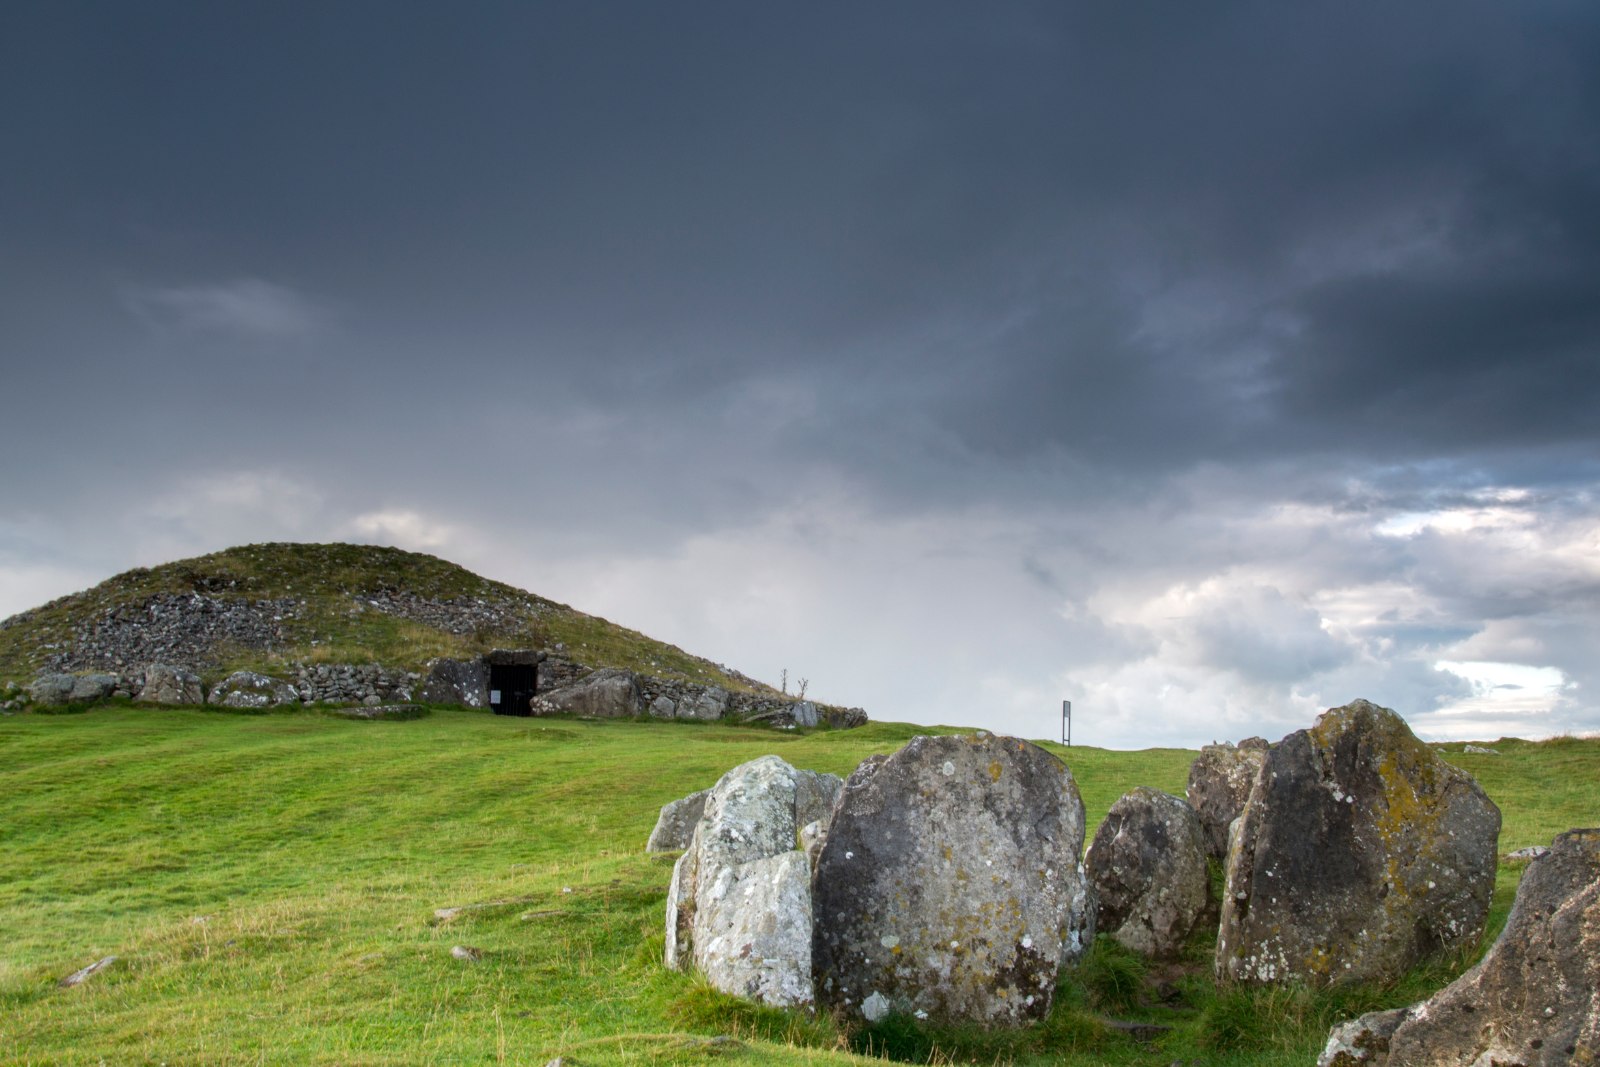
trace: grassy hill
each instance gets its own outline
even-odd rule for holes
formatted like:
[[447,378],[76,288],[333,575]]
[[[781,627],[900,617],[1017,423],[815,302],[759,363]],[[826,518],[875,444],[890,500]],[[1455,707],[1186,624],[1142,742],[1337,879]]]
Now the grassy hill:
[[[0,623],[0,681],[25,683],[117,613],[126,613],[156,598],[196,595],[228,603],[273,602],[283,635],[269,647],[218,646],[201,663],[183,664],[201,669],[208,683],[240,667],[273,673],[297,662],[378,663],[414,670],[433,657],[469,655],[495,647],[544,647],[563,644],[568,657],[589,666],[615,666],[664,677],[740,690],[764,690],[768,687],[683,650],[602,619],[476,574],[430,555],[367,545],[270,543],[237,547],[199,557],[124,572],[86,591],[63,597]],[[433,614],[459,620],[453,628],[393,610],[420,603],[438,607]]]
[[[82,714],[0,716],[0,1062],[11,1064],[542,1064],[559,1052],[582,1064],[794,1064],[867,1062],[831,1021],[749,1007],[659,964],[669,860],[641,852],[660,804],[707,785],[735,763],[774,752],[798,766],[846,774],[867,754],[894,750],[924,728],[878,722],[850,731],[786,734],[722,724],[521,720],[457,710],[406,723],[358,723],[301,712],[262,716],[107,706]],[[1410,1000],[1445,982],[1467,958],[1426,969],[1399,987],[1331,994],[1219,994],[1205,976],[1206,944],[1198,944],[1186,973],[1140,975],[1132,960],[1102,947],[1064,983],[1049,1025],[1020,1035],[945,1034],[936,1053],[921,1034],[887,1035],[899,1050],[941,1062],[1112,1063],[1305,1064],[1313,1060],[1333,1014]],[[1476,775],[1506,813],[1501,851],[1541,842],[1574,825],[1600,825],[1600,740],[1497,743],[1500,755],[1446,755]],[[1139,784],[1181,792],[1193,752],[1166,750],[1128,753],[1047,745],[1071,765],[1096,825],[1119,794]],[[1155,1021],[1175,1028],[1150,1047],[1098,1021],[1107,1017]],[[119,962],[76,988],[59,988],[58,979],[108,954]],[[1502,867],[1492,922],[1502,924],[1520,870]],[[435,909],[486,904],[444,922]],[[481,950],[476,962],[452,957],[454,945]]]

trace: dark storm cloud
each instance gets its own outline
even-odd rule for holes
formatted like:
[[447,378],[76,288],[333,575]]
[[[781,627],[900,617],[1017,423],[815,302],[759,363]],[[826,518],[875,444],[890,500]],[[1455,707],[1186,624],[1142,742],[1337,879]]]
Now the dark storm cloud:
[[[1005,651],[975,651],[1015,693],[1052,690],[1058,657],[1136,719],[1166,689],[1277,708],[1372,677],[1418,698],[1457,699],[1467,683],[1432,669],[1437,656],[1558,664],[1573,680],[1594,627],[1588,529],[1600,473],[1591,416],[1600,400],[1600,9],[1569,2],[1297,5],[1243,1],[1212,5],[878,4],[12,4],[0,18],[0,351],[9,392],[0,571],[30,578],[161,559],[260,536],[368,537],[457,550],[491,571],[505,558],[544,560],[555,572],[636,575],[616,612],[631,623],[655,581],[670,621],[703,588],[776,588],[798,635],[831,629],[828,608],[787,609],[818,587],[872,603],[912,658],[952,587],[972,615],[1003,619]],[[761,633],[772,606],[754,594],[730,641]],[[926,699],[955,699],[947,676],[928,673]]]
[[[1480,445],[1557,440],[1594,399],[1596,317],[1585,297],[1599,266],[1595,15],[1568,5],[1351,5],[1323,11],[1247,2],[1204,11],[895,5],[758,12],[739,5],[508,8],[475,20],[430,7],[339,5],[258,9],[52,5],[34,10],[12,45],[8,94],[27,103],[8,123],[24,149],[11,203],[71,198],[72,211],[10,211],[6,229],[25,247],[73,241],[156,290],[177,291],[246,276],[348,302],[368,324],[341,357],[375,369],[426,369],[453,348],[484,372],[539,372],[565,398],[697,398],[711,383],[793,369],[846,374],[892,403],[911,378],[945,383],[912,399],[971,449],[1013,457],[1052,447],[1145,470],[1269,449],[1339,446],[1352,417],[1380,425],[1390,455],[1454,448],[1470,422]],[[1361,220],[1450,209],[1430,221],[1444,261],[1296,277]],[[1150,309],[1199,276],[1212,280],[1213,321],[1158,341],[1149,334]]]

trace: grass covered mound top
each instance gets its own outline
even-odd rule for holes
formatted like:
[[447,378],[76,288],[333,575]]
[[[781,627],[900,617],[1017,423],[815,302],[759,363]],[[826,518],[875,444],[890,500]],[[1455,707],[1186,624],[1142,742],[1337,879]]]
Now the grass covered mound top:
[[0,679],[25,682],[44,670],[132,670],[155,658],[217,676],[241,668],[272,672],[300,662],[373,662],[414,671],[436,656],[470,656],[491,648],[566,646],[566,656],[589,666],[614,666],[662,677],[744,691],[768,691],[768,687],[679,648],[431,556],[390,547],[344,544],[271,543],[242,546],[154,567],[128,570],[84,591],[63,597],[0,622]]

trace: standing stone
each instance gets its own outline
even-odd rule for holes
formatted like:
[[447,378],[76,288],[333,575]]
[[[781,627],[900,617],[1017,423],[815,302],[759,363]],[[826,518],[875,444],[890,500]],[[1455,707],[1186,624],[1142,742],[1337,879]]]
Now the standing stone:
[[1086,870],[1098,904],[1096,927],[1129,949],[1153,958],[1170,959],[1180,955],[1191,932],[1208,910],[1210,890],[1204,830],[1193,808],[1181,798],[1147,787],[1138,787],[1117,800],[1097,830],[1087,855]]
[[145,670],[143,687],[135,701],[142,703],[148,703],[178,706],[198,706],[204,704],[204,694],[199,677],[193,673],[178,667],[151,663]]
[[1193,806],[1205,830],[1209,854],[1219,859],[1226,858],[1229,826],[1241,813],[1269,746],[1263,738],[1249,738],[1238,744],[1206,745],[1190,767],[1186,792],[1188,803]]
[[703,814],[706,798],[711,790],[704,789],[662,806],[657,823],[646,844],[646,852],[678,851],[688,848],[695,828]]
[[803,853],[796,850],[796,771],[777,756],[765,756],[735,768],[723,776],[705,798],[704,811],[687,850],[675,866],[667,904],[666,964],[679,968],[690,958],[714,988],[783,1008],[811,1004],[813,997],[811,974],[812,916],[809,869]]
[[1073,899],[1084,905],[1084,873],[1079,859],[1084,837],[1084,808],[1071,774],[1061,760],[1022,740],[987,735],[918,737],[894,755],[866,762],[847,780],[819,856],[813,884],[815,925],[813,956],[819,1002],[870,1021],[896,1011],[942,1023],[1017,1025],[1047,1016],[1061,964],[1081,950],[1072,937],[1087,917],[1073,914]]
[[1390,1067],[1419,1067],[1437,1064],[1515,1064],[1537,1067],[1600,1063],[1600,829],[1578,829],[1558,835],[1547,854],[1532,863],[1522,879],[1505,929],[1483,961],[1424,1003],[1413,1007],[1389,1040]]
[[641,698],[637,681],[631,672],[617,668],[602,668],[570,684],[540,695],[562,712],[594,717],[615,718],[631,717],[639,713]]
[[791,850],[735,866],[722,866],[711,880],[702,876],[700,906],[695,918],[695,959],[697,967],[717,989],[777,1007],[810,1007],[814,998],[811,968],[812,912],[809,865],[803,852]]
[[1395,712],[1360,700],[1324,713],[1313,728],[1292,733],[1267,753],[1230,848],[1215,965],[1219,979],[1258,982],[1382,981],[1396,978],[1430,955],[1476,941],[1482,935],[1494,882],[1500,812],[1469,775],[1447,764],[1417,738]]

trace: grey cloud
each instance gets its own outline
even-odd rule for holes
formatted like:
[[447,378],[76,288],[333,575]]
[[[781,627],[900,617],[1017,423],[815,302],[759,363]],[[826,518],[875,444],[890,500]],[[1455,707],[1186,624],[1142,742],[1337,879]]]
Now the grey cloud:
[[126,287],[121,295],[126,306],[139,317],[157,327],[185,333],[283,341],[305,337],[321,330],[329,320],[326,312],[304,296],[285,286],[255,278],[242,278],[225,282],[166,287]]
[[1191,621],[1187,628],[1195,640],[1195,653],[1211,668],[1236,671],[1245,677],[1269,682],[1288,683],[1331,671],[1352,660],[1355,651],[1321,630],[1319,614],[1307,605],[1296,604],[1271,586],[1245,591],[1227,599],[1206,605],[1206,615]]
[[[1593,576],[1558,559],[1595,511],[1599,320],[1589,294],[1600,271],[1600,14],[1566,2],[1291,5],[1244,1],[1201,7],[822,3],[791,11],[740,4],[533,6],[458,12],[421,4],[176,8],[69,2],[18,12],[0,43],[0,135],[11,150],[0,178],[0,333],[17,461],[0,480],[11,514],[37,516],[11,567],[59,539],[58,574],[116,562],[121,549],[90,536],[97,515],[138,527],[140,551],[201,551],[251,525],[321,536],[453,537],[481,568],[560,584],[566,561],[639,575],[632,597],[688,553],[711,589],[759,587],[765,564],[748,542],[767,535],[840,604],[795,611],[789,643],[820,630],[817,659],[842,662],[874,643],[897,661],[842,666],[847,685],[895,699],[880,679],[913,675],[929,709],[967,702],[985,664],[1017,703],[1074,676],[1141,715],[1167,684],[1203,705],[1287,723],[1315,697],[1446,707],[1464,691],[1430,664],[1454,648],[1542,658],[1583,683],[1562,714],[1592,721]],[[1374,534],[1397,515],[1483,506],[1483,491],[1509,487],[1546,547],[1526,553],[1456,533]],[[275,518],[223,501],[155,516],[139,503],[265,470],[325,503]],[[997,617],[962,669],[911,662],[937,639],[942,599],[902,584],[945,582]],[[760,661],[780,654],[750,624],[730,633],[660,594],[645,614],[688,620],[680,642],[727,641]],[[1219,581],[1215,610],[1184,631],[1138,615],[1153,598]],[[865,615],[908,633],[834,636],[841,619]],[[916,610],[863,609],[860,592]],[[1183,642],[1182,662],[1163,662],[1162,640]],[[779,534],[792,509],[815,521]]]

